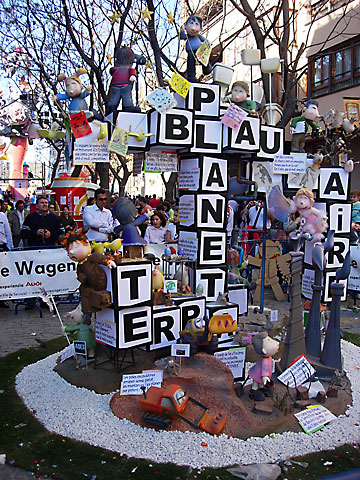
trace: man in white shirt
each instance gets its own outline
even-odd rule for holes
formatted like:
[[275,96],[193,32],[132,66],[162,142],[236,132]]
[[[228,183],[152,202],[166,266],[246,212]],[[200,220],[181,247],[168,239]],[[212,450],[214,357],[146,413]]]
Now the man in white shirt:
[[89,226],[89,230],[86,235],[89,241],[103,242],[107,241],[110,233],[112,233],[114,229],[112,212],[104,207],[107,200],[105,189],[99,189],[95,191],[95,204],[85,207],[83,214],[84,225]]
[[6,214],[2,212],[0,212],[0,251],[4,251],[11,250],[13,246],[12,239],[11,231]]

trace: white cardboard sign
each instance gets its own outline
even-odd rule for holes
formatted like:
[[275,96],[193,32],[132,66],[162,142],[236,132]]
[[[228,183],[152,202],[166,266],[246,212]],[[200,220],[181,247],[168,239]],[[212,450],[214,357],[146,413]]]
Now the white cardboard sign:
[[292,363],[282,374],[278,376],[278,380],[280,380],[283,384],[287,385],[291,388],[295,388],[295,386],[299,386],[303,384],[306,380],[312,376],[315,370],[305,356],[306,355],[302,355]]
[[334,415],[327,409],[321,405],[316,405],[308,408],[294,415],[295,416],[306,433],[313,433],[321,428],[327,423],[337,418],[335,415]]
[[144,394],[140,387],[145,386],[146,390],[153,386],[161,388],[162,378],[162,370],[155,370],[153,371],[149,371],[138,374],[128,374],[123,376],[121,384],[120,395],[139,395]]
[[234,379],[242,377],[244,369],[245,361],[246,347],[238,347],[240,348],[235,348],[227,350],[215,352],[213,355],[227,365],[230,369],[234,377]]

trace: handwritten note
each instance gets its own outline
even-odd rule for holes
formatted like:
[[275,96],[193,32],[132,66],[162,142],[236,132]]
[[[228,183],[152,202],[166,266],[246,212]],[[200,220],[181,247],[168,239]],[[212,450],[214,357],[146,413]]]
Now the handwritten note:
[[169,172],[173,172],[177,171],[177,154],[172,152],[146,152],[145,157],[145,166],[144,171],[149,172],[163,172],[167,171]]
[[235,379],[243,377],[244,371],[245,361],[246,347],[241,347],[237,348],[227,350],[215,352],[213,355],[227,365],[230,369]]
[[177,101],[170,92],[163,88],[158,88],[146,96],[146,100],[152,105],[153,105],[156,110],[161,113],[164,113],[173,108],[177,105]]
[[90,140],[90,143],[86,143],[74,142],[74,165],[88,165],[93,162],[95,163],[102,162],[109,162],[108,143],[92,143]]
[[305,356],[306,355],[302,355],[292,363],[282,374],[278,376],[278,380],[280,380],[283,384],[288,385],[291,389],[301,385],[312,376],[315,370]]
[[110,141],[109,144],[108,150],[115,153],[122,155],[126,155],[128,149],[129,139],[129,132],[119,127],[115,127]]
[[179,203],[179,223],[184,226],[190,226],[194,224],[195,206],[195,202],[194,195],[181,195]]
[[197,234],[196,232],[192,232],[180,231],[179,234],[179,239],[178,244],[184,251],[185,256],[189,257],[188,258],[196,260],[197,259],[198,243]]
[[321,405],[316,405],[308,408],[294,415],[297,419],[304,430],[307,434],[312,433],[320,429],[327,423],[337,418],[335,415],[334,415],[327,409]]
[[116,348],[116,326],[115,322],[110,321],[101,319],[97,316],[95,322],[95,338],[96,342],[111,346]]
[[146,390],[152,386],[161,387],[162,379],[162,370],[155,370],[153,371],[149,371],[138,374],[133,374],[123,375],[121,384],[120,395],[139,395],[143,393],[141,389],[142,386],[145,386]]
[[188,95],[188,92],[191,85],[191,83],[189,82],[184,78],[180,75],[178,73],[174,72],[170,80],[170,84],[174,91],[176,92],[184,98]]
[[227,126],[234,130],[237,130],[240,126],[241,124],[248,115],[248,113],[240,107],[232,103],[229,106],[221,120],[222,123]]
[[92,131],[85,114],[84,112],[80,112],[69,116],[71,117],[70,118],[70,123],[71,129],[75,137],[75,138],[79,138],[83,137],[92,133]]
[[208,65],[211,52],[211,46],[210,42],[206,39],[205,39],[201,46],[197,49],[196,53],[196,57],[199,62],[203,65],[206,66]]
[[273,165],[273,173],[283,174],[290,173],[304,173],[306,169],[306,164],[307,154],[293,154],[291,155],[275,155]]

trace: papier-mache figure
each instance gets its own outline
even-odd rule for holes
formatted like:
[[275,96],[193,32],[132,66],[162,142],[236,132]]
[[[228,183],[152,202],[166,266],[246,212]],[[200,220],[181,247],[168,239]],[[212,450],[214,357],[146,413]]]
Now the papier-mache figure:
[[[185,49],[187,53],[187,66],[186,77],[189,82],[197,82],[196,73],[196,53],[206,39],[206,38],[199,34],[202,28],[202,18],[194,15],[190,15],[184,25],[180,32],[180,40],[186,40]],[[211,67],[208,63],[208,66],[202,65],[202,70],[204,75],[211,73]]]
[[231,88],[230,96],[225,97],[223,100],[227,103],[233,103],[252,115],[255,115],[258,107],[255,101],[249,99],[249,86],[247,82],[242,81],[234,82]]
[[256,401],[264,401],[266,396],[272,396],[272,389],[273,383],[271,379],[273,368],[273,361],[272,357],[278,352],[280,343],[270,337],[265,331],[256,335],[251,339],[256,353],[262,357],[255,365],[251,367],[248,373],[249,377],[253,379],[253,383],[249,394],[250,398]]
[[107,282],[107,277],[105,272],[100,265],[104,265],[111,269],[117,266],[110,255],[103,255],[99,253],[91,253],[91,246],[86,234],[88,227],[86,226],[81,229],[67,233],[63,238],[61,243],[66,249],[71,260],[78,262],[77,271],[77,277],[81,285],[79,286],[82,310],[84,314],[96,312],[111,305],[111,299],[110,292],[106,290]]
[[59,101],[70,100],[68,111],[70,115],[81,112],[80,110],[84,111],[87,117],[92,116],[92,114],[88,109],[88,105],[85,99],[92,91],[92,87],[89,86],[83,89],[82,83],[79,77],[87,72],[87,70],[83,68],[78,68],[75,73],[75,74],[67,77],[63,72],[58,75],[58,82],[65,81],[65,93],[56,94],[52,98]]
[[306,188],[299,189],[291,201],[287,200],[277,186],[274,186],[271,190],[268,197],[268,209],[275,218],[283,223],[288,221],[288,214],[298,212],[300,215],[300,223],[299,234],[303,234],[313,240],[318,242],[324,238],[323,232],[328,228],[326,215],[321,211],[313,207],[314,201],[314,195],[312,191]]
[[[88,361],[94,360],[94,353],[95,343],[94,332],[91,323],[91,314],[83,314],[79,305],[76,309],[66,315],[72,320],[76,321],[76,324],[66,326],[64,329],[65,333],[76,332],[76,337],[77,341],[83,341],[86,343],[87,357]],[[80,362],[83,357],[80,356]]]
[[122,46],[116,53],[115,62],[115,66],[110,69],[110,73],[112,77],[111,84],[111,96],[108,105],[108,110],[110,113],[116,111],[122,99],[122,110],[129,112],[139,112],[141,111],[139,107],[134,105],[132,95],[133,84],[136,80],[137,71],[132,66],[134,62],[134,53],[130,47]]
[[320,126],[315,122],[320,117],[318,109],[318,102],[310,99],[305,104],[305,109],[301,116],[295,117],[292,120],[290,126],[290,132],[293,136],[292,139],[291,152],[298,152],[305,153],[304,146],[305,148],[305,139],[310,127],[311,127],[311,137],[317,137],[321,132]]
[[129,198],[125,197],[121,197],[116,200],[113,209],[115,217],[119,222],[120,224],[113,229],[116,234],[122,232],[123,246],[133,245],[147,245],[147,241],[140,236],[137,226],[149,220],[149,216],[147,213],[137,216],[137,211],[135,206]]

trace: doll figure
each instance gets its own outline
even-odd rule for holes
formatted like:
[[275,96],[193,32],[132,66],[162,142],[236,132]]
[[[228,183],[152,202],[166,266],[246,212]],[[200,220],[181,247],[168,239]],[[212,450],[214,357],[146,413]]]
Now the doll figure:
[[82,68],[78,68],[75,74],[68,77],[63,73],[59,74],[58,79],[59,82],[65,79],[65,87],[66,93],[62,94],[58,94],[53,96],[53,100],[70,100],[69,106],[68,110],[70,115],[81,112],[80,110],[84,111],[87,117],[92,116],[92,112],[89,112],[87,103],[85,99],[90,93],[92,91],[92,87],[90,86],[85,89],[82,88],[82,83],[79,77],[88,71]]
[[108,106],[108,110],[110,113],[116,111],[122,99],[122,110],[130,112],[139,112],[141,111],[139,107],[134,105],[132,97],[132,93],[133,85],[136,80],[136,70],[131,66],[134,62],[134,54],[131,48],[123,46],[116,53],[115,66],[110,69],[110,73],[112,77],[111,84],[111,97]]
[[305,141],[306,135],[310,127],[312,128],[311,135],[313,137],[317,137],[321,132],[320,126],[316,122],[315,120],[320,117],[318,109],[318,102],[310,99],[306,102],[304,111],[302,115],[297,117],[293,118],[290,125],[290,133],[292,133],[292,139],[291,152],[296,152],[305,153],[304,146],[305,148]]
[[137,211],[135,206],[129,198],[125,197],[121,197],[116,200],[113,209],[115,217],[119,222],[120,224],[113,229],[116,234],[122,232],[123,246],[133,245],[147,245],[147,241],[140,236],[137,226],[149,220],[149,215],[145,213],[137,217]]
[[250,398],[256,401],[264,401],[266,396],[272,396],[272,392],[270,388],[272,384],[271,378],[273,369],[273,362],[272,357],[279,351],[279,342],[269,337],[265,331],[256,335],[252,339],[252,343],[257,354],[261,355],[262,358],[253,366],[249,369],[249,377],[253,379],[253,383],[249,394]]
[[224,101],[228,103],[233,103],[252,115],[256,113],[257,106],[256,102],[248,98],[249,94],[249,87],[247,83],[242,81],[238,81],[233,83],[231,90],[230,99],[229,97],[225,97]]
[[312,191],[303,187],[302,189],[298,190],[291,203],[290,209],[290,213],[300,212],[300,233],[308,234],[312,236],[315,241],[319,241],[324,238],[323,233],[327,229],[326,217],[323,212],[313,207],[314,201],[314,195]]
[[[196,53],[199,48],[206,39],[199,34],[201,30],[202,26],[202,19],[199,17],[194,15],[190,15],[185,23],[183,28],[180,32],[180,40],[186,40],[185,48],[187,53],[187,66],[186,77],[189,82],[197,82],[196,73]],[[209,65],[206,66],[202,65],[202,70],[204,75],[211,73],[211,66]]]
[[[87,357],[87,361],[93,361],[95,358],[94,354],[95,344],[94,332],[91,323],[91,314],[82,314],[82,322],[77,323],[73,325],[66,326],[64,330],[67,333],[72,332],[76,332],[76,341],[83,341],[86,343]],[[83,360],[84,360],[81,354],[78,359],[81,366]]]
[[111,269],[116,266],[109,255],[104,255],[97,253],[91,253],[91,246],[89,241],[85,234],[88,230],[87,225],[81,229],[76,231],[72,231],[66,234],[61,242],[68,252],[70,259],[78,263],[77,270],[77,277],[81,285],[79,286],[82,310],[84,314],[96,312],[111,305],[111,299],[110,292],[106,291],[107,281],[107,277],[105,272],[100,265],[104,265]]

